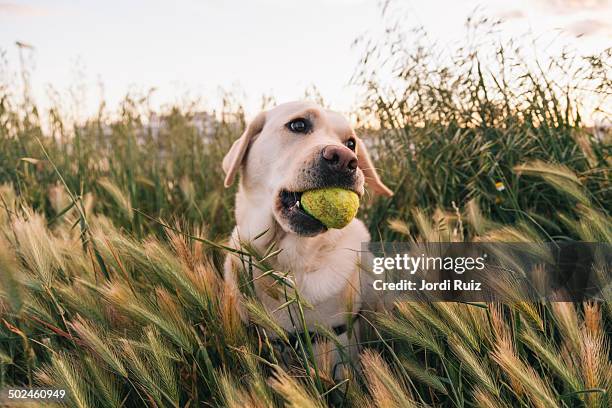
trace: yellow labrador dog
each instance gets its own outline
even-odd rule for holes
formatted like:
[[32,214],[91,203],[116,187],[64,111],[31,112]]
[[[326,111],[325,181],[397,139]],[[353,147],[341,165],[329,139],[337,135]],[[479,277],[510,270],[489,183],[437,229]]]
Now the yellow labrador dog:
[[[304,310],[306,323],[309,328],[320,325],[334,331],[342,342],[347,344],[347,323],[360,309],[364,300],[359,281],[360,271],[359,263],[361,244],[370,240],[370,235],[362,222],[356,218],[342,230],[328,229],[320,222],[305,212],[300,205],[301,192],[326,187],[339,187],[352,190],[362,197],[365,183],[375,193],[391,196],[392,192],[381,182],[363,142],[358,138],[347,120],[339,114],[307,102],[290,102],[261,113],[252,121],[224,158],[225,186],[230,187],[239,172],[241,173],[235,208],[236,223],[229,244],[237,249],[245,241],[263,254],[273,241],[281,252],[270,261],[275,271],[287,272],[301,298],[313,307]],[[270,295],[270,280],[258,279],[258,271],[254,271],[256,294],[278,324],[291,334],[304,329],[295,309],[281,306],[286,302],[286,298]],[[231,254],[226,259],[224,267],[225,278],[236,290],[238,279],[237,275],[244,267],[239,258]]]

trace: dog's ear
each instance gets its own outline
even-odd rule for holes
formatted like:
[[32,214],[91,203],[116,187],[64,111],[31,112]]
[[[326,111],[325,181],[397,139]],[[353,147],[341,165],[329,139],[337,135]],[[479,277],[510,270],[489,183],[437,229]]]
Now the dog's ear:
[[393,193],[380,179],[372,162],[364,142],[358,137],[356,138],[357,144],[356,152],[358,160],[358,166],[364,174],[366,183],[375,193],[389,197],[393,195]]
[[265,112],[262,112],[256,116],[247,127],[241,137],[235,141],[229,151],[225,156],[222,163],[222,167],[226,175],[224,183],[226,188],[232,185],[236,175],[242,164],[252,140],[261,132],[265,123]]

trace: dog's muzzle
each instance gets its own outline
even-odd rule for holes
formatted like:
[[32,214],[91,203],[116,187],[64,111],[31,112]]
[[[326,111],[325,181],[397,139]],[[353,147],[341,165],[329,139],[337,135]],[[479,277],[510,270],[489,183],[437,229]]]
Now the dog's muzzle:
[[335,187],[355,191],[360,197],[363,193],[363,173],[358,168],[357,157],[353,151],[342,145],[327,145],[321,149],[315,159],[300,169],[295,181],[291,184],[295,187],[281,189],[278,194],[276,206],[276,215],[282,218],[281,223],[288,227],[295,233],[305,236],[314,236],[328,230],[322,223],[305,212],[300,203],[302,192],[309,190]]

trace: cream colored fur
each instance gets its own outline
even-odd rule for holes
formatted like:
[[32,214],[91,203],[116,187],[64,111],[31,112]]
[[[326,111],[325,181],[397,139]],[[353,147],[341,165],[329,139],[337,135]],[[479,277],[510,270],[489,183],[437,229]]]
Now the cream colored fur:
[[[311,305],[312,309],[305,310],[306,322],[311,329],[316,324],[330,328],[344,323],[363,306],[364,296],[363,287],[368,287],[360,279],[359,259],[362,243],[369,242],[370,236],[362,221],[355,219],[342,230],[330,230],[313,237],[297,236],[275,210],[275,201],[281,188],[300,192],[301,168],[326,145],[344,143],[350,136],[357,139],[358,173],[357,191],[363,195],[365,183],[375,193],[391,195],[390,191],[380,180],[363,143],[359,141],[347,120],[338,114],[308,102],[290,102],[257,115],[223,160],[227,186],[231,185],[240,170],[241,175],[235,206],[236,225],[230,239],[230,245],[238,249],[242,242],[250,242],[261,254],[274,241],[281,252],[270,261],[275,271],[288,272],[295,284],[301,298]],[[290,332],[296,331],[286,308],[276,309],[286,301],[284,297],[274,298],[265,287],[272,284],[272,279],[259,279],[254,283],[258,297],[279,325]],[[284,126],[292,119],[306,116],[313,118],[315,131],[307,135],[295,135]],[[244,267],[237,255],[228,254],[225,264],[225,279],[236,288],[236,276]],[[252,240],[265,230],[269,231],[257,239]],[[302,325],[296,320],[298,331]],[[255,278],[261,272],[254,270]]]

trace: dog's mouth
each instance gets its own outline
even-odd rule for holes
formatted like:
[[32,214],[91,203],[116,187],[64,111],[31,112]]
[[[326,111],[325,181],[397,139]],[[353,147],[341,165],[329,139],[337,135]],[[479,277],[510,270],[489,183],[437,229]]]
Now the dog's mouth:
[[278,198],[278,207],[280,214],[294,232],[300,235],[309,236],[313,236],[318,234],[327,230],[325,225],[305,211],[301,204],[301,197],[303,192],[289,191],[284,189],[280,191]]
[[[299,235],[306,236],[314,236],[326,231],[328,229],[323,223],[306,212],[301,203],[302,194],[305,191],[316,188],[324,188],[320,186],[314,186],[302,191],[292,191],[285,189],[281,189],[277,197],[275,214],[278,222],[282,225],[285,230],[289,230]],[[363,193],[358,188],[343,186],[339,188],[345,188],[353,191],[361,197]]]

